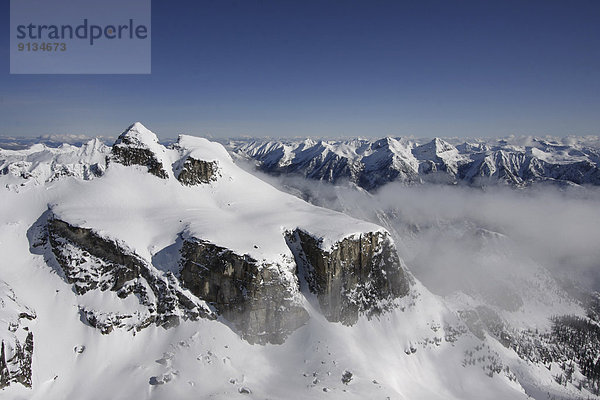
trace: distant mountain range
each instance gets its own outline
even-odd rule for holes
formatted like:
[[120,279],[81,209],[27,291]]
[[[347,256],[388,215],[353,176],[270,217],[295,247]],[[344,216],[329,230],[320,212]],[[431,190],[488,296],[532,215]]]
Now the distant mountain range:
[[377,140],[362,139],[342,140],[269,140],[257,139],[229,140],[225,145],[231,152],[241,157],[255,161],[262,171],[274,174],[298,174],[307,178],[335,183],[342,181],[349,181],[367,190],[374,190],[389,182],[416,184],[426,182],[475,186],[502,184],[517,186],[526,186],[536,183],[549,183],[565,185],[600,185],[600,140],[596,135],[587,137],[482,139],[464,140],[435,138],[431,141],[388,137]]

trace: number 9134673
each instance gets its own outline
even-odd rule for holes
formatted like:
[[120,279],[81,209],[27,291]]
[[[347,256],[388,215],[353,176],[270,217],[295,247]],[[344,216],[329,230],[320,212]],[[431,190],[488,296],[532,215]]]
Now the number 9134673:
[[20,42],[17,46],[18,51],[36,51],[59,52],[63,52],[67,50],[67,46],[65,42],[60,43],[56,42],[51,43],[51,42],[46,43],[46,42],[39,43],[35,42]]

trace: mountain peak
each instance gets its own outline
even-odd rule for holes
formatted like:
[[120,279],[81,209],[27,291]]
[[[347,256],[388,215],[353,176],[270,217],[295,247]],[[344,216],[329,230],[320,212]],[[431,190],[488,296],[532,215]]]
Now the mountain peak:
[[456,148],[447,142],[442,139],[436,137],[429,142],[418,146],[413,149],[412,152],[415,157],[420,160],[426,160],[433,159],[444,153],[449,151],[456,150]]
[[129,128],[130,129],[147,129],[141,122],[137,121],[136,122],[132,124]]
[[147,148],[158,144],[158,137],[153,132],[148,129],[140,122],[136,122],[131,125],[120,135],[114,145],[123,144],[136,147],[143,147]]
[[436,153],[441,153],[447,151],[456,149],[451,144],[442,139],[435,137],[428,145],[436,149]]
[[165,154],[166,150],[164,146],[160,144],[156,135],[139,122],[136,122],[120,135],[112,147],[111,151],[113,160],[126,166],[134,164],[148,167],[149,172],[159,177],[164,179],[168,178],[167,168],[165,166],[170,164],[165,162]]

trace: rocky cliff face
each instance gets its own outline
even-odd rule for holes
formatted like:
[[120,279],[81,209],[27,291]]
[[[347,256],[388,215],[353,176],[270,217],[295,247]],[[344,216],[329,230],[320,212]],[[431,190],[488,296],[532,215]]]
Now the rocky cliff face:
[[183,184],[189,186],[209,183],[217,180],[219,175],[218,168],[218,163],[215,161],[209,161],[199,160],[188,156],[183,163],[179,172],[177,175],[177,179]]
[[130,250],[124,245],[113,240],[104,238],[92,230],[73,226],[59,219],[47,211],[30,230],[31,251],[45,255],[48,263],[58,268],[68,283],[72,284],[75,292],[80,296],[91,290],[113,291],[122,299],[134,294],[138,299],[144,311],[136,310],[131,313],[116,313],[93,309],[81,304],[80,309],[83,318],[91,325],[99,329],[104,333],[109,333],[115,328],[122,328],[139,330],[153,323],[165,327],[177,325],[180,318],[194,320],[201,317],[214,318],[213,314],[204,303],[186,292],[172,273],[160,271]]
[[[126,166],[135,165],[140,165],[148,168],[148,172],[162,179],[166,179],[168,176],[161,163],[156,158],[154,154],[151,150],[140,148],[134,148],[126,146],[114,145],[112,148],[110,161],[117,162]],[[126,141],[121,142],[126,145]]]
[[294,253],[296,265],[300,266],[299,277],[286,265],[260,262],[247,255],[242,255],[204,240],[192,237],[183,241],[180,251],[180,274],[159,270],[127,248],[125,244],[103,237],[91,229],[73,226],[48,212],[31,229],[32,251],[45,255],[48,263],[59,270],[78,295],[94,290],[115,292],[119,298],[124,299],[133,294],[137,297],[143,310],[130,313],[107,312],[80,305],[82,317],[90,324],[106,334],[117,328],[140,330],[152,324],[168,327],[177,325],[180,319],[214,318],[216,314],[222,315],[243,338],[251,343],[283,343],[290,334],[307,322],[309,315],[302,305],[299,280],[305,278],[311,291],[317,294],[322,311],[329,321],[353,325],[361,314],[371,317],[379,314],[394,306],[394,300],[408,294],[409,280],[401,266],[392,243],[384,232],[371,232],[343,239],[328,250],[323,250],[318,240],[302,230],[291,231],[287,237],[288,245]]
[[3,340],[1,344],[0,355],[0,389],[10,385],[12,383],[19,383],[26,387],[31,387],[32,383],[31,379],[32,375],[32,359],[34,347],[33,334],[29,332],[23,345],[17,339],[12,350],[12,354],[7,357],[6,347]]
[[36,315],[34,311],[20,303],[12,289],[4,281],[0,281],[0,390],[14,383],[19,383],[27,387],[31,387],[32,383],[32,360],[34,348],[34,336],[29,325],[30,321],[36,320]]
[[321,310],[330,322],[341,322],[346,325],[351,325],[357,322],[359,315],[364,314],[370,317],[379,314],[392,307],[394,299],[405,296],[409,290],[409,279],[402,268],[394,247],[388,235],[381,232],[369,232],[356,237],[345,238],[330,249],[324,250],[318,240],[303,230],[298,229],[287,234],[288,244],[295,255],[296,263],[300,266],[303,276],[312,292],[317,294]]
[[184,286],[197,296],[213,305],[226,318],[233,323],[237,331],[241,333],[242,337],[252,343],[282,343],[289,334],[304,324],[308,319],[308,313],[299,303],[297,296],[297,280],[290,281],[281,270],[281,266],[261,264],[247,255],[239,255],[229,250],[198,239],[191,239],[184,242],[182,249],[182,263],[181,278]]

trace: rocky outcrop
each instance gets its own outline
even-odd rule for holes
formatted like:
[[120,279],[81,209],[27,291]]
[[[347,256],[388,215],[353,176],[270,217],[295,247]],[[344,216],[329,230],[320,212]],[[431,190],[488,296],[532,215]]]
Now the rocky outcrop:
[[116,162],[126,166],[137,165],[147,167],[149,173],[163,179],[167,179],[168,175],[164,168],[163,164],[158,157],[157,150],[164,150],[164,148],[158,144],[158,139],[155,134],[148,130],[141,123],[135,123],[120,135],[112,147],[111,153],[106,162]]
[[282,343],[289,334],[304,324],[308,319],[308,313],[299,303],[295,295],[298,285],[297,281],[286,276],[279,265],[262,264],[247,255],[239,255],[229,250],[202,240],[192,238],[184,242],[181,252],[182,256],[181,280],[184,286],[197,296],[213,305],[219,313],[232,323],[242,337],[252,343]]
[[115,328],[123,328],[139,330],[153,323],[166,328],[178,324],[180,318],[195,320],[201,317],[214,318],[213,314],[204,303],[196,299],[181,288],[177,279],[171,272],[160,271],[119,242],[102,237],[91,229],[77,227],[59,219],[48,212],[31,228],[38,233],[30,233],[30,240],[37,238],[38,242],[31,243],[37,253],[46,248],[45,255],[49,263],[55,263],[77,294],[82,295],[91,290],[114,291],[122,299],[134,294],[145,309],[145,312],[136,311],[132,313],[109,313],[80,306],[82,317],[91,325],[99,329],[104,333],[109,333]]
[[177,179],[184,185],[190,186],[209,183],[217,180],[219,175],[218,168],[218,162],[214,161],[205,161],[196,159],[188,156],[183,163],[178,172]]
[[13,383],[19,383],[26,387],[30,388],[32,384],[32,359],[34,347],[33,337],[33,333],[29,332],[25,340],[25,344],[21,344],[17,338],[9,354],[4,341],[1,342],[0,353],[0,390],[6,387]]
[[111,157],[109,161],[117,162],[126,166],[135,165],[140,165],[148,168],[148,172],[162,179],[166,179],[168,176],[161,163],[157,159],[153,152],[147,149],[135,148],[124,146],[113,146],[111,153]]
[[5,345],[3,340],[0,346],[0,389],[7,387],[10,383],[11,379],[9,370],[6,362]]
[[5,282],[0,280],[0,390],[14,383],[19,383],[27,387],[31,387],[32,381],[32,359],[34,347],[33,335],[29,322],[36,319],[36,314],[34,311],[20,303],[11,287]]
[[301,229],[297,229],[287,234],[288,245],[294,254],[297,263],[300,269],[300,274],[307,281],[310,291],[317,295],[322,312],[329,321],[351,325],[356,323],[360,314],[364,314],[370,317],[381,313],[393,307],[393,300],[408,294],[409,288],[409,279],[402,268],[394,246],[388,234],[380,232],[372,232],[364,233],[357,237],[348,237],[338,242],[329,249],[322,249],[321,241]]

